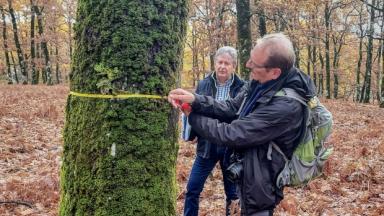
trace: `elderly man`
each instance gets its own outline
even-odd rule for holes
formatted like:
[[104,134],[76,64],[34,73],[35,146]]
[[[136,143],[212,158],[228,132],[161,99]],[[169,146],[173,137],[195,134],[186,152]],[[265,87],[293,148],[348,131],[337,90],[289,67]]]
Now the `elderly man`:
[[[229,206],[232,200],[237,199],[235,184],[229,181],[225,172],[224,172],[228,166],[230,151],[226,146],[218,146],[204,138],[198,135],[197,138],[196,158],[193,165],[188,182],[184,210],[184,215],[189,216],[198,216],[199,200],[200,194],[203,190],[204,184],[208,176],[214,168],[218,161],[219,162],[223,175],[223,180],[226,197],[226,214],[229,215]],[[237,52],[233,47],[225,46],[218,49],[214,58],[214,65],[215,71],[210,74],[204,79],[199,82],[196,90],[196,94],[211,96],[217,100],[220,101],[235,97],[243,85],[243,81],[234,73],[237,63]],[[195,139],[196,135],[192,127],[192,129],[189,140]]]
[[[198,135],[218,145],[234,148],[239,157],[238,162],[240,169],[238,183],[242,215],[255,216],[273,215],[274,208],[283,199],[283,188],[276,187],[276,180],[277,176],[284,166],[285,162],[280,153],[269,148],[271,141],[275,142],[290,159],[304,130],[304,107],[299,102],[292,98],[274,96],[283,88],[289,88],[294,90],[304,98],[308,99],[314,95],[315,91],[313,83],[308,76],[304,74],[294,67],[295,55],[291,41],[284,34],[278,33],[264,36],[251,51],[251,55],[246,65],[251,71],[252,80],[239,94],[236,98],[220,102],[211,97],[191,93],[182,89],[176,89],[169,92],[168,100],[176,107],[175,99],[192,104],[192,111],[189,115],[189,122]],[[272,161],[267,156],[268,150],[271,151]]]

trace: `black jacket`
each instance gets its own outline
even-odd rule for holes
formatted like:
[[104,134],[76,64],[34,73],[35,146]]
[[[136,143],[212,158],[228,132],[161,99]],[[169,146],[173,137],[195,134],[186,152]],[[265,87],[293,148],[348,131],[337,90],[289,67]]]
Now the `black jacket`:
[[294,67],[291,70],[282,74],[272,86],[264,90],[261,97],[256,101],[251,112],[238,120],[238,114],[241,109],[241,105],[245,103],[247,95],[260,83],[253,81],[246,85],[235,99],[224,101],[216,101],[211,97],[204,96],[196,94],[196,99],[192,104],[193,111],[189,116],[189,122],[197,133],[211,142],[230,147],[243,153],[243,176],[239,184],[241,194],[242,212],[246,215],[251,215],[258,211],[265,210],[274,209],[283,197],[282,190],[277,189],[274,183],[279,172],[284,167],[284,161],[280,154],[272,150],[272,160],[267,160],[267,152],[270,141],[274,141],[288,157],[292,157],[293,152],[304,130],[304,107],[294,99],[286,97],[274,97],[277,91],[283,88],[291,88],[296,90],[299,94],[305,98],[309,98],[315,95],[315,89],[313,83],[308,76],[304,74]]
[[[195,93],[200,95],[211,96],[215,98],[217,90],[216,83],[216,75],[214,72],[210,74],[205,78],[198,83]],[[192,128],[189,138],[189,140],[193,140],[197,135],[198,139],[198,142],[196,150],[197,155],[203,158],[210,158],[212,153],[215,152],[216,148],[215,144],[213,144],[206,139],[196,134]],[[244,83],[235,73],[232,78],[233,80],[231,85],[229,94],[230,98],[234,98],[237,95]]]

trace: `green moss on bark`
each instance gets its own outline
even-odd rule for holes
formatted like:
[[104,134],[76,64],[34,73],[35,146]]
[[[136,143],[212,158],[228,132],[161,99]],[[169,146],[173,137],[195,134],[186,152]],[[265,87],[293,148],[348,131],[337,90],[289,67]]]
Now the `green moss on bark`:
[[[64,132],[64,148],[61,175],[61,192],[60,215],[176,215],[176,191],[175,168],[177,149],[177,131],[176,127],[177,115],[165,100],[140,98],[123,100],[117,99],[100,99],[69,96],[66,111],[66,122]],[[71,77],[71,91],[99,94],[109,92],[119,93],[124,92],[164,95],[175,85],[182,54],[187,8],[186,1],[164,1],[160,0],[148,1],[102,1],[80,0],[78,4],[78,22],[75,29],[76,41]]]

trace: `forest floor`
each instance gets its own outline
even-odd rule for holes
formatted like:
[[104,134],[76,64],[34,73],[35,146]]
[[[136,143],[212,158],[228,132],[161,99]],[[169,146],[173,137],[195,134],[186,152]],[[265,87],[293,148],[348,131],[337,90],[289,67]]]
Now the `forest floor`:
[[[1,84],[0,89],[0,215],[4,216],[23,215],[57,215],[59,198],[59,172],[63,140],[62,135],[62,130],[64,123],[64,111],[68,90],[67,86],[53,86],[7,85]],[[325,168],[325,176],[314,180],[306,187],[285,189],[285,198],[278,207],[275,215],[321,215],[326,216],[343,215],[384,215],[384,109],[380,109],[377,105],[367,105],[339,100],[322,100],[334,115],[334,131],[328,143],[334,147],[334,153],[329,160]],[[214,216],[224,215],[224,195],[220,170],[216,169],[208,179],[201,197],[200,210],[200,216]],[[177,202],[177,209],[178,215],[182,215],[186,182],[195,156],[195,145],[184,142],[180,142],[179,154],[177,168],[177,178],[179,186],[179,192]]]

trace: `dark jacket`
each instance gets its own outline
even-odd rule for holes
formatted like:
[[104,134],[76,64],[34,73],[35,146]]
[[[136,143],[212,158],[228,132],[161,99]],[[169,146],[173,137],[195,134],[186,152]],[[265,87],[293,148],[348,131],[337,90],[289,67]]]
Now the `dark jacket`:
[[[210,74],[205,78],[198,83],[195,93],[200,95],[211,96],[215,98],[217,90],[216,83],[216,75],[214,72]],[[210,158],[214,151],[215,153],[216,151],[216,145],[201,137],[196,134],[192,128],[189,140],[193,140],[197,135],[198,139],[198,142],[196,150],[198,156],[202,157],[203,158]],[[233,74],[232,78],[233,80],[231,85],[229,94],[230,98],[234,98],[238,93],[243,85],[244,85],[244,81],[239,78],[236,74]]]
[[192,105],[193,112],[189,116],[189,121],[191,125],[198,134],[211,142],[230,147],[243,153],[243,176],[239,183],[241,195],[242,211],[244,215],[251,215],[258,211],[274,209],[283,197],[282,191],[277,188],[275,182],[278,174],[284,165],[284,161],[281,155],[273,150],[272,153],[272,160],[267,160],[267,154],[269,143],[273,140],[290,159],[304,129],[304,107],[294,99],[286,97],[274,97],[277,91],[283,88],[290,88],[294,89],[303,97],[308,99],[316,94],[313,83],[308,76],[304,74],[294,67],[291,70],[283,73],[276,81],[273,85],[263,91],[261,96],[255,103],[251,112],[238,120],[238,113],[240,113],[241,107],[246,101],[247,95],[260,83],[253,81],[245,86],[236,98],[221,102],[215,101],[213,98],[196,94],[196,99]]

